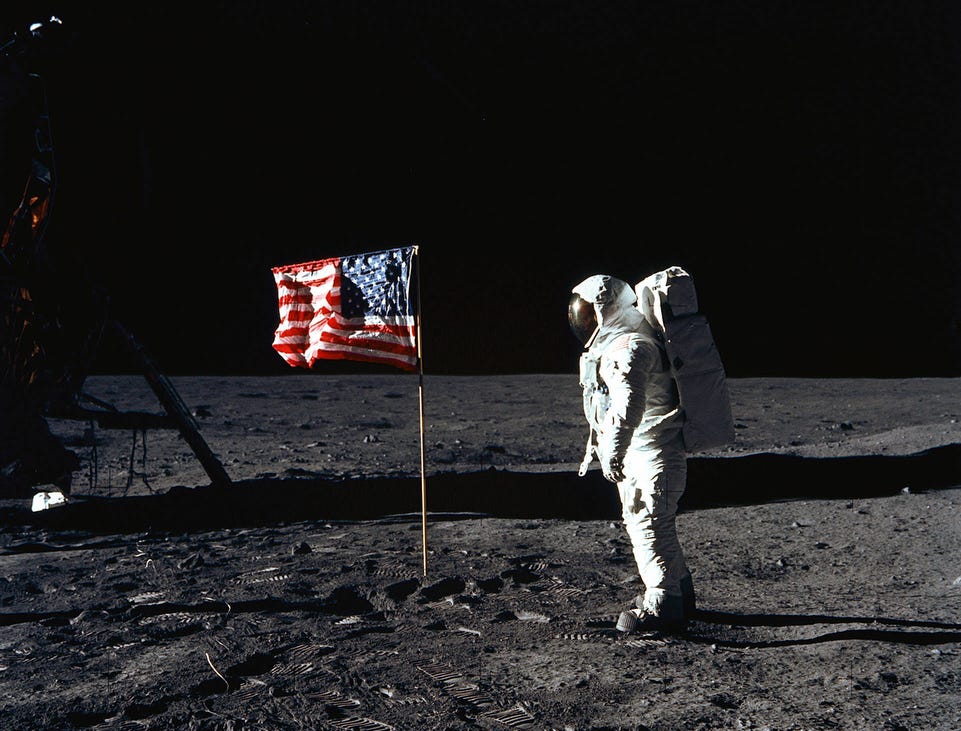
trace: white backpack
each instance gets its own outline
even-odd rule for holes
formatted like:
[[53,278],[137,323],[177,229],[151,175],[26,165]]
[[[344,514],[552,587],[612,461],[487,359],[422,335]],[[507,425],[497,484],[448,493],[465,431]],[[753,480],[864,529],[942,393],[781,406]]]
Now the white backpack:
[[676,382],[685,419],[682,431],[686,450],[693,452],[729,445],[736,437],[725,371],[706,317],[698,312],[697,297],[692,278],[680,267],[675,266],[651,275],[635,285],[637,307],[658,333],[662,335],[672,374]]

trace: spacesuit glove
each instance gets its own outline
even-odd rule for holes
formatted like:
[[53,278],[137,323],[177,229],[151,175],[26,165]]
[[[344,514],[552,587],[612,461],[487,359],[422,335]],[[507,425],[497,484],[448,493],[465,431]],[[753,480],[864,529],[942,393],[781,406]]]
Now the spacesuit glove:
[[616,424],[604,430],[603,437],[599,439],[598,450],[599,459],[604,477],[611,482],[618,483],[625,479],[624,469],[623,465],[627,450],[633,430],[625,425],[621,424]]
[[619,456],[615,454],[605,456],[601,463],[603,476],[609,481],[616,484],[624,480],[625,478],[623,463],[623,459]]

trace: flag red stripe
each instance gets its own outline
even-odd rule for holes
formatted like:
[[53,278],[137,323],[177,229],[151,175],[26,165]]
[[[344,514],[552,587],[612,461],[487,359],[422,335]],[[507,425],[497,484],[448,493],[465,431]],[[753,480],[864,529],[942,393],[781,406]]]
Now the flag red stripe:
[[345,332],[356,332],[381,333],[398,337],[414,337],[416,334],[414,325],[385,323],[367,324],[343,320],[334,316],[314,323],[309,327],[313,331],[323,328],[330,330]]
[[346,339],[337,337],[325,332],[319,337],[319,342],[328,343],[334,345],[339,345],[352,348],[376,350],[388,353],[416,355],[416,346],[412,343],[405,344],[393,343],[363,338],[354,338]]
[[332,351],[327,350],[315,353],[310,364],[319,359],[338,360],[351,360],[368,362],[395,366],[407,371],[412,372],[416,371],[416,360],[410,361],[364,353]]
[[317,272],[327,267],[334,267],[340,262],[340,258],[330,258],[328,259],[318,260],[295,264],[273,267],[272,270],[275,273]]

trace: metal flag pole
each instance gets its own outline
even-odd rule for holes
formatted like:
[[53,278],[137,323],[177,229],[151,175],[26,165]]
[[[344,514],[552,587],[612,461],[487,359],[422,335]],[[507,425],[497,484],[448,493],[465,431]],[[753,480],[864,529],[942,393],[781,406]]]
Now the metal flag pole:
[[419,382],[418,386],[419,404],[420,442],[421,499],[422,505],[422,541],[423,563],[423,576],[427,577],[427,526],[425,448],[424,390],[424,376],[422,352],[421,303],[421,280],[419,250],[419,246],[414,245],[413,250],[416,263],[416,281],[417,297],[416,330],[417,353],[419,368]]

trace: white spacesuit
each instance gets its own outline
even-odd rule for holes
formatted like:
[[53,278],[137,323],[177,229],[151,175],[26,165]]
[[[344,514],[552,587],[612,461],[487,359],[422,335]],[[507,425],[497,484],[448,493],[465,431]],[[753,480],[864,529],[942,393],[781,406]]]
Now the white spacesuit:
[[606,479],[617,484],[626,528],[645,591],[635,599],[636,608],[621,613],[617,628],[624,631],[645,629],[682,630],[695,607],[694,589],[676,531],[675,514],[687,480],[686,454],[682,434],[683,414],[664,349],[654,329],[635,306],[636,296],[630,284],[608,275],[594,275],[574,287],[568,315],[572,329],[586,348],[580,363],[580,382],[583,389],[583,407],[591,432],[581,474],[596,457]]

